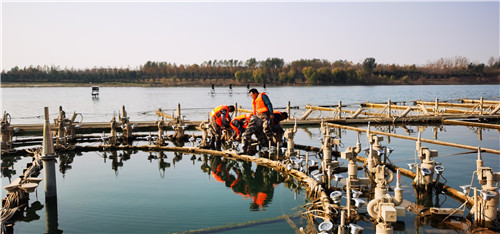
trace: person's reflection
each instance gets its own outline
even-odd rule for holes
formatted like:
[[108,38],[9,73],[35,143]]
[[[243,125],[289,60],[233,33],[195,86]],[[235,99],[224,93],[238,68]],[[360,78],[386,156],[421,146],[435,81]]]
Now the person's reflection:
[[272,200],[274,192],[274,186],[282,181],[283,179],[277,172],[268,168],[258,165],[254,171],[252,170],[250,162],[243,162],[241,167],[237,162],[229,160],[221,160],[218,156],[211,159],[210,171],[213,178],[217,181],[223,183],[228,187],[231,188],[234,193],[239,195],[246,199],[251,198],[250,210],[254,211],[263,210]]

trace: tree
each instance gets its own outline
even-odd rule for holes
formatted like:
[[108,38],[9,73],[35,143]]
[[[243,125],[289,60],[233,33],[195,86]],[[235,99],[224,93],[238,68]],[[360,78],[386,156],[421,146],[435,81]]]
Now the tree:
[[317,83],[318,79],[318,74],[315,69],[309,66],[310,67],[307,67],[303,68],[302,72],[306,80],[307,84],[311,85],[315,85]]
[[245,64],[246,67],[250,68],[254,68],[257,64],[257,60],[255,58],[251,58],[247,60]]
[[254,81],[257,83],[266,83],[267,79],[265,71],[261,68],[259,68],[254,70],[253,69],[253,73]]
[[364,60],[362,65],[364,70],[367,72],[371,73],[376,66],[377,65],[375,61],[375,58],[371,57],[369,57]]

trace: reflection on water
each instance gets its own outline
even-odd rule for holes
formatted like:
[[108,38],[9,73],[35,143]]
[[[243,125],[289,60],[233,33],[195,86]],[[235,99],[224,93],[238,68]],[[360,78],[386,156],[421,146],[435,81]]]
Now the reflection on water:
[[293,189],[297,192],[299,192],[300,188],[292,177],[288,177],[286,178],[272,169],[258,165],[253,171],[251,162],[241,162],[224,159],[217,157],[208,157],[204,154],[203,161],[202,170],[216,179],[216,181],[223,183],[235,193],[241,196],[245,199],[251,199],[250,210],[254,211],[263,210],[272,201],[274,193],[274,188],[277,184],[284,183],[287,188]]
[[[176,165],[183,163],[177,170],[186,170],[186,164],[182,161],[187,161],[195,168],[199,166],[199,171],[212,178],[218,183],[222,183],[226,188],[233,192],[231,196],[243,200],[248,200],[247,211],[265,211],[274,200],[276,186],[282,184],[295,194],[300,194],[302,190],[298,182],[292,177],[284,177],[274,170],[266,167],[255,165],[249,162],[234,161],[219,157],[207,155],[188,155],[178,152],[147,152],[129,150],[82,153],[78,152],[67,152],[58,154],[59,171],[64,178],[71,174],[70,178],[75,176],[81,166],[76,158],[83,155],[88,158],[94,153],[102,159],[102,163],[113,172],[117,179],[121,178],[120,172],[136,167],[138,159],[155,164],[160,174],[159,178],[169,180],[166,176],[167,170],[176,170]],[[6,233],[17,233],[15,225],[22,225],[21,230],[25,230],[25,224],[40,221],[44,207],[46,233],[62,233],[67,223],[60,225],[61,214],[58,210],[58,198],[45,199],[45,205],[38,201],[38,192],[35,192],[36,197],[30,196],[36,200],[30,203],[28,199],[21,216],[16,217],[8,224]],[[2,175],[12,177],[18,174],[12,165],[24,158],[18,157],[2,158],[2,164],[7,166],[2,167]],[[91,178],[88,182],[95,183]],[[58,183],[65,183],[63,179]],[[74,181],[70,183],[78,183]],[[59,190],[63,190],[61,186]]]

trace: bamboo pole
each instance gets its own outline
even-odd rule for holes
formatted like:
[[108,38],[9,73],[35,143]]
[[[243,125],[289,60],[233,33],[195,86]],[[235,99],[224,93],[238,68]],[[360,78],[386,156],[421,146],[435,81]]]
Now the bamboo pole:
[[[480,103],[480,100],[476,100],[464,98],[460,101],[462,101],[462,103]],[[500,101],[488,100],[484,100],[484,104],[493,104],[495,105],[500,104]]]
[[[480,114],[480,112],[478,111],[463,110],[457,109],[447,109],[442,111],[444,112],[442,113],[461,114]],[[429,111],[434,111],[434,109],[429,107],[426,107],[426,105],[435,105],[435,102],[417,102],[417,108],[421,109],[423,112],[428,114]],[[365,107],[380,108],[386,108],[389,106],[386,104],[368,103],[364,103]],[[391,109],[406,110],[409,106],[391,105],[390,106]]]
[[[424,139],[420,139],[421,142],[424,142],[434,144],[447,146],[461,148],[471,150],[477,150],[477,148],[478,147],[459,144],[440,141],[434,140]],[[384,135],[404,139],[417,141],[418,139],[419,138],[414,137],[395,134],[382,132],[378,131],[370,130],[371,135],[372,134],[379,135]],[[367,130],[359,128],[348,126],[336,124],[329,123],[327,124],[331,127],[342,128],[355,131],[362,132],[366,132]],[[500,150],[484,148],[480,149],[484,152],[486,152],[500,155]]]
[[463,121],[451,120],[445,120],[447,119],[443,120],[442,121],[443,124],[456,125],[460,125],[477,127],[481,127],[493,129],[499,129],[500,131],[500,125],[498,124],[491,124],[472,122]]
[[[452,107],[469,108],[473,108],[477,106],[477,104],[461,103],[454,103],[442,102],[438,102],[439,107]],[[434,102],[430,102],[420,101],[415,102],[418,104],[432,105],[436,103]],[[484,101],[485,105],[483,106],[486,108],[491,108],[496,106],[496,104],[489,104]]]
[[156,112],[156,113],[158,116],[163,117],[166,119],[172,119],[170,120],[176,119],[171,115],[167,114],[161,111],[161,109],[158,109]]
[[[356,114],[356,116],[360,114],[366,115],[369,116],[385,116],[382,114],[372,113],[364,111],[365,112],[360,111],[359,111],[359,108],[357,111],[345,110],[343,110],[344,112],[352,114]],[[337,111],[337,108],[330,108],[314,106],[306,106],[306,109],[309,110],[327,111],[331,111],[333,112]],[[358,111],[360,112],[358,113],[357,113]]]

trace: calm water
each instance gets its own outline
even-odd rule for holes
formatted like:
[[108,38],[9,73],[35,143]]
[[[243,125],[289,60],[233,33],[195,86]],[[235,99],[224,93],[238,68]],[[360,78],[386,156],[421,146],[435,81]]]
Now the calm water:
[[[58,195],[57,208],[57,228],[67,233],[157,233],[178,232],[215,227],[225,228],[229,224],[238,224],[250,221],[262,221],[286,214],[292,216],[303,209],[299,208],[308,202],[302,189],[297,187],[296,182],[271,170],[246,163],[228,161],[205,155],[181,155],[170,152],[157,153],[120,151],[115,153],[91,152],[61,155],[58,161],[57,186]],[[216,88],[216,95],[209,95],[210,88],[102,88],[98,99],[91,99],[89,87],[75,88],[2,88],[2,111],[7,111],[12,117],[12,124],[31,123],[42,123],[43,107],[49,106],[52,118],[56,118],[56,112],[60,104],[67,113],[82,113],[84,122],[107,121],[125,105],[131,121],[157,120],[154,112],[159,108],[170,114],[180,102],[183,116],[190,120],[203,120],[215,105],[237,103],[250,110],[251,100],[243,87],[234,89],[230,95],[227,88]],[[339,100],[354,107],[361,102],[413,101],[419,99],[432,102],[436,98],[447,101],[463,98],[499,100],[500,86],[490,85],[471,86],[377,86],[327,87],[268,87],[266,91],[275,107],[285,107],[289,100],[292,106],[302,107],[291,112],[301,116],[304,105],[336,105]],[[444,176],[448,181],[447,185],[457,188],[461,185],[470,183],[472,173],[475,169],[476,153],[457,155],[468,150],[427,144],[422,145],[438,150],[440,157],[434,159],[447,167]],[[494,130],[481,130],[483,140],[479,140],[478,129],[460,126],[430,127],[425,128],[422,138],[433,139],[436,130],[438,140],[496,149],[500,148],[500,134]],[[16,233],[36,233],[47,232],[47,219],[44,196],[42,181],[38,190],[31,194],[29,203],[34,211],[23,221],[17,222],[14,228]],[[384,137],[383,145],[387,145],[395,149],[390,158],[397,165],[403,167],[414,160],[415,143],[411,141]],[[284,220],[223,230],[232,233],[293,233],[294,229]],[[2,185],[7,184],[21,174],[30,158],[19,157],[14,160],[2,159],[2,167],[11,162],[7,170],[2,170]],[[296,144],[320,146],[318,128],[300,128],[296,135]],[[426,232],[436,228],[431,224],[420,224],[415,214],[408,211],[406,217],[397,217],[406,224],[403,232],[415,233],[415,229]],[[443,195],[436,195],[434,202],[442,207],[457,208],[460,203]],[[484,164],[500,172],[500,157],[492,154],[483,154]],[[409,179],[403,177],[404,199],[415,203],[415,195]],[[341,134],[344,149],[356,143],[356,132],[346,131]],[[408,126],[406,131],[402,128],[395,128],[397,134],[416,136],[417,126]],[[372,223],[359,222],[365,229],[365,233],[375,232]],[[291,218],[297,227],[306,227],[306,221],[299,218]],[[362,140],[363,148],[367,147],[364,134]],[[341,163],[347,165],[346,161],[340,159]]]

